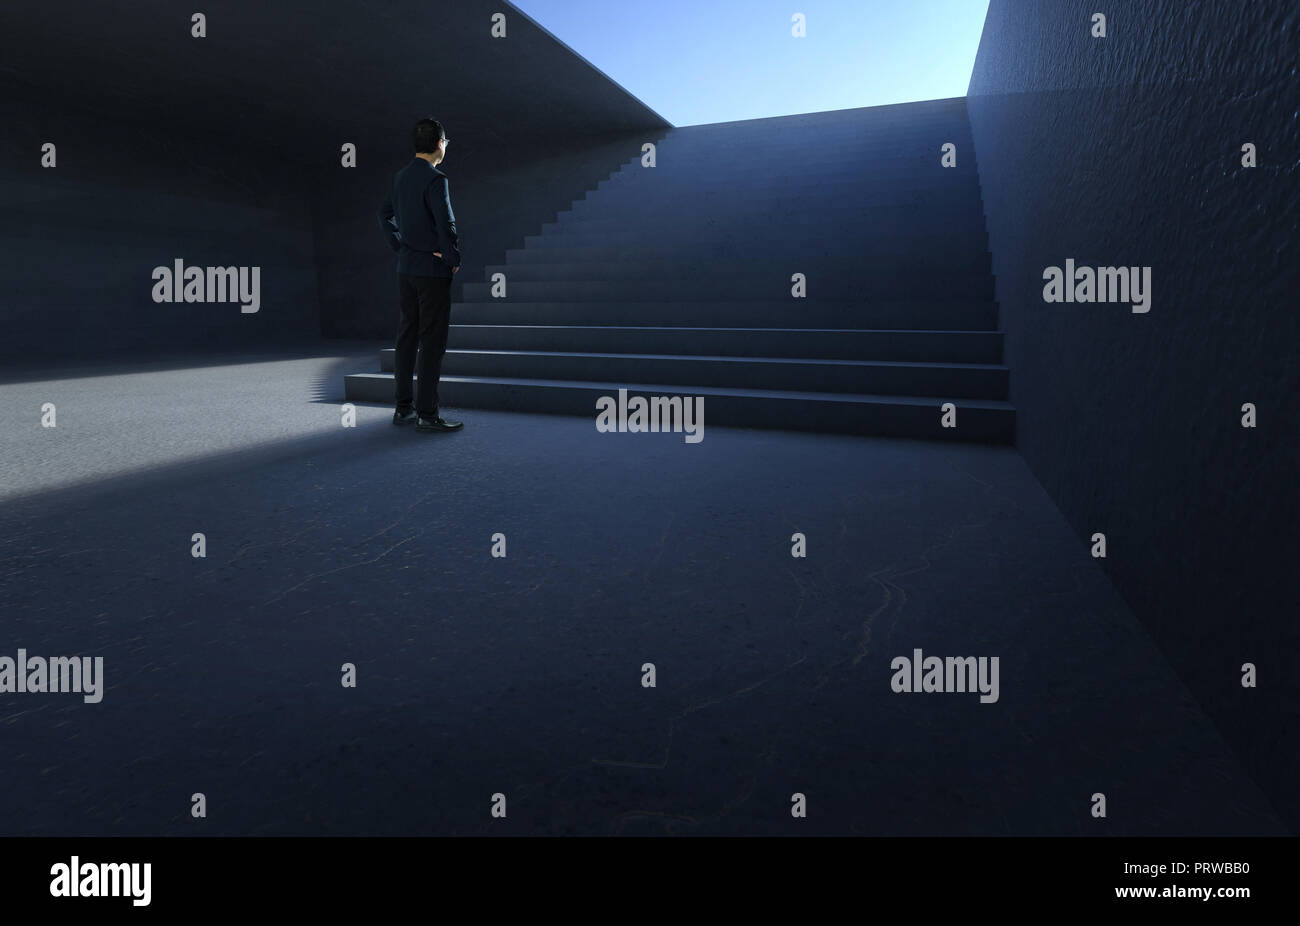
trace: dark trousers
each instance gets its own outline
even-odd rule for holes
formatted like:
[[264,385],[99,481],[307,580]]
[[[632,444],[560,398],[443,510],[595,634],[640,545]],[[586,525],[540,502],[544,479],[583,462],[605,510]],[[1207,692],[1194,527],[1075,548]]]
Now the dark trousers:
[[[435,418],[439,414],[438,383],[448,337],[451,301],[451,278],[414,276],[398,273],[400,316],[395,351],[396,406],[399,411],[414,409],[422,418]],[[412,375],[418,375],[418,402],[414,402]],[[416,373],[417,347],[419,351],[418,373]]]

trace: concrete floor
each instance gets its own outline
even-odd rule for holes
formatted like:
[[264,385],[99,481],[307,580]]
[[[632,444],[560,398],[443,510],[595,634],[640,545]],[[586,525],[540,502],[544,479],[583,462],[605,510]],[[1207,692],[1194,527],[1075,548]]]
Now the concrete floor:
[[[0,834],[1272,834],[1285,829],[1013,449],[707,427],[699,445],[672,434],[598,434],[592,420],[447,409],[467,422],[461,434],[425,435],[392,427],[390,407],[360,407],[355,430],[338,426],[343,372],[371,367],[380,344],[362,344],[315,357],[76,371],[13,371],[0,388],[0,587],[4,616],[0,655],[103,655],[108,689],[98,705],[69,694],[0,694]],[[919,647],[928,655],[999,656],[1000,700],[988,705],[972,694],[894,694],[890,661]],[[58,429],[37,426],[43,401],[58,403]],[[807,534],[808,558],[790,557],[790,535]],[[190,818],[192,793],[207,795],[207,819]],[[207,534],[207,559],[190,557],[193,532]],[[808,817],[790,817],[792,793],[807,795]],[[507,818],[490,817],[492,793],[507,795]],[[342,663],[357,665],[358,687],[339,685]],[[656,664],[658,688],[640,687],[644,662]],[[1107,795],[1108,817],[1091,817],[1093,792]],[[490,556],[493,533],[506,534],[508,557]]]

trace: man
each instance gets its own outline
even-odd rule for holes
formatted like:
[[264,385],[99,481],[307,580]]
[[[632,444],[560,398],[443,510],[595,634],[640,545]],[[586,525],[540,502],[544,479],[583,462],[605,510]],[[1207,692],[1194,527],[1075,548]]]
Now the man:
[[[444,432],[459,430],[463,422],[446,420],[439,416],[438,383],[448,337],[452,280],[461,263],[455,219],[450,202],[448,177],[436,167],[444,158],[448,140],[441,124],[431,117],[417,121],[413,133],[415,158],[395,174],[390,190],[380,209],[379,220],[390,246],[398,254],[397,268],[400,314],[395,354],[396,408],[393,421],[397,426],[415,421],[415,431]],[[419,347],[418,402],[413,402],[412,379]]]

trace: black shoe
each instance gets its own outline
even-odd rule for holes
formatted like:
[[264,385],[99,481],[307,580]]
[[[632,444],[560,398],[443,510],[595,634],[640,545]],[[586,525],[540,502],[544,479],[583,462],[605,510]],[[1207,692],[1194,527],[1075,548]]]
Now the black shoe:
[[446,432],[460,430],[463,426],[463,422],[457,421],[451,421],[438,417],[430,418],[420,417],[416,423],[415,430],[425,432]]
[[394,414],[393,421],[393,425],[403,425],[412,423],[417,421],[418,415],[413,409],[408,411],[397,410]]

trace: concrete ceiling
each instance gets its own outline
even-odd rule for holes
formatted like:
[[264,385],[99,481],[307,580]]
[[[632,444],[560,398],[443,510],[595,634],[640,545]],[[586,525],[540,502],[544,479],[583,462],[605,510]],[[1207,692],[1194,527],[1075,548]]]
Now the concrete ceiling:
[[[222,135],[254,136],[278,147],[333,138],[400,134],[403,146],[413,118],[431,113],[441,120],[462,153],[537,144],[548,137],[607,136],[668,127],[668,123],[505,0],[199,0],[183,7],[172,0],[131,0],[127,3],[56,0],[5,0],[0,6],[0,84],[43,105],[95,110],[128,121]],[[207,16],[207,38],[191,38],[190,15],[196,10]],[[507,37],[490,36],[492,13],[505,13]]]

